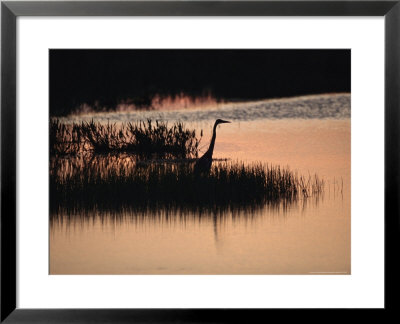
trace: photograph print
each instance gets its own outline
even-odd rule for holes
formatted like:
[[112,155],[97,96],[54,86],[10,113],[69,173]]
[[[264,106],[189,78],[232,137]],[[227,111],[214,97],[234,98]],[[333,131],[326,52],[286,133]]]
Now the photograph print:
[[113,274],[204,275],[253,274],[351,275],[351,162],[351,51],[346,49],[190,49],[50,49],[49,54],[49,225],[49,275]]

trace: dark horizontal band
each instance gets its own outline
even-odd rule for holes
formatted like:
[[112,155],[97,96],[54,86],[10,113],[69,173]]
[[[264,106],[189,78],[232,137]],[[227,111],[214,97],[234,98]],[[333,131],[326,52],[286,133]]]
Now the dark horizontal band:
[[3,2],[16,16],[384,16],[398,1],[283,1],[269,1],[101,1],[97,2],[82,1],[76,2],[72,1],[60,2],[31,2],[27,1]]

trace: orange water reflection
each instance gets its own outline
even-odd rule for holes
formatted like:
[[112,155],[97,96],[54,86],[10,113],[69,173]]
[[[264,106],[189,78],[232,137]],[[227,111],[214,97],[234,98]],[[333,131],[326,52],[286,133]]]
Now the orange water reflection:
[[[265,208],[250,214],[246,211],[229,211],[222,215],[208,214],[198,218],[195,214],[173,215],[161,210],[156,217],[131,215],[129,211],[122,212],[122,218],[111,215],[93,215],[83,221],[79,218],[61,219],[52,224],[50,234],[50,274],[269,274],[350,273],[350,120],[265,120],[221,125],[218,129],[214,157],[244,160],[249,162],[258,161],[286,166],[302,174],[316,173],[327,182],[323,197],[311,197],[287,208]],[[205,137],[202,144],[206,151],[212,125],[204,128]],[[199,126],[194,124],[186,124],[189,128]]]

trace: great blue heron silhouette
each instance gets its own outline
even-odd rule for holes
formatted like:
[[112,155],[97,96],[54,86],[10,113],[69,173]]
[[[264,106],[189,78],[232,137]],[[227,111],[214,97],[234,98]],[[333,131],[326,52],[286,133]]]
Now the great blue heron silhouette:
[[213,129],[213,133],[211,141],[208,149],[201,158],[198,159],[195,164],[194,168],[194,172],[197,173],[207,173],[210,171],[212,163],[212,158],[216,137],[216,129],[219,124],[224,123],[229,123],[231,122],[220,119],[217,119],[215,122]]

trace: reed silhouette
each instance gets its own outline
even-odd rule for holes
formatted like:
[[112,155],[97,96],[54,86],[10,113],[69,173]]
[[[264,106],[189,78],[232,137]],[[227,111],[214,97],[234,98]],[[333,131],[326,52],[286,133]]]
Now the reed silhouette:
[[216,136],[216,129],[219,124],[229,122],[218,119],[214,125],[212,138],[207,152],[197,161],[198,149],[202,134],[197,139],[195,130],[186,129],[182,123],[176,123],[170,127],[166,123],[149,121],[118,125],[108,123],[104,125],[95,121],[67,124],[61,123],[58,119],[50,120],[50,207],[51,215],[59,215],[62,210],[71,214],[94,210],[112,213],[129,210],[137,214],[153,214],[163,210],[169,213],[220,213],[243,210],[251,213],[264,208],[281,208],[295,203],[300,199],[319,195],[323,192],[324,180],[319,179],[317,175],[305,177],[300,176],[286,168],[260,163],[246,164],[240,161],[216,160],[212,159]]
[[[83,158],[71,163],[71,158],[60,159],[55,157],[51,162],[50,183],[50,207],[53,214],[62,208],[72,212],[79,210],[89,210],[96,209],[106,211],[114,211],[128,209],[138,213],[158,210],[173,211],[188,211],[197,212],[206,211],[249,210],[271,206],[280,206],[293,203],[300,198],[308,197],[322,193],[325,182],[316,176],[305,178],[297,175],[288,169],[259,163],[246,165],[242,162],[223,161],[215,162],[208,175],[194,175],[192,164],[187,162],[171,163],[160,162],[144,163],[138,163],[128,157],[101,156],[90,159]],[[60,165],[60,160],[65,160]],[[70,164],[75,163],[73,168]]]
[[167,123],[156,121],[155,123],[150,120],[124,124],[119,125],[110,123],[104,125],[95,121],[67,124],[63,123],[56,119],[50,119],[50,156],[74,155],[84,152],[101,153],[99,154],[128,152],[144,158],[154,157],[193,158],[198,157],[198,148],[201,138],[196,138],[196,131],[185,128],[183,123],[178,122],[169,127]]

